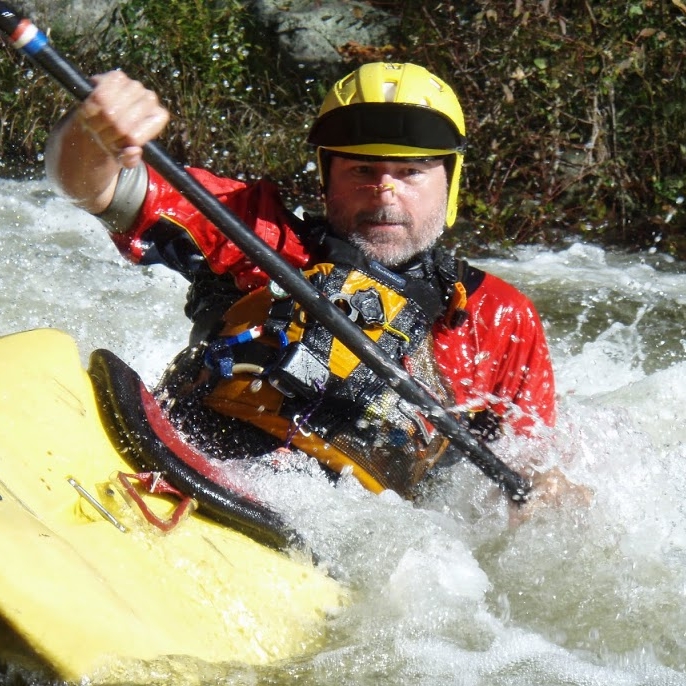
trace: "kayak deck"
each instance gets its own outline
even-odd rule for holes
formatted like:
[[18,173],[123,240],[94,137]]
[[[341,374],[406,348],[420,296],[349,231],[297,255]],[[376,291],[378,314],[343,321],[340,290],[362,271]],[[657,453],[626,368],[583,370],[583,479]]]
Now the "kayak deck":
[[[314,650],[325,638],[327,616],[345,605],[345,590],[306,560],[299,560],[270,549],[241,534],[194,513],[166,534],[151,526],[116,487],[112,474],[133,471],[112,445],[100,423],[90,380],[82,367],[74,340],[58,330],[42,329],[0,338],[0,546],[3,562],[0,566],[0,617],[57,676],[68,681],[101,677],[111,683],[114,672],[122,682],[138,662],[166,656],[185,656],[202,661],[265,664]],[[175,506],[164,496],[146,496],[146,506],[164,518]],[[88,494],[103,506],[115,522],[109,520],[87,499]]]

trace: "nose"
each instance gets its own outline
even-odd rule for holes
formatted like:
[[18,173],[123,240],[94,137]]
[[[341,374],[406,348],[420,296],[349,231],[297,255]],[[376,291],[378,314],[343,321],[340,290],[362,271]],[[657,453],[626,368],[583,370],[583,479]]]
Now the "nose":
[[388,202],[393,200],[397,191],[395,180],[393,176],[387,173],[381,173],[377,179],[377,183],[373,185],[373,192],[374,196],[384,202]]
[[395,184],[391,183],[378,183],[374,188],[374,193],[377,197],[383,193],[390,192],[391,194],[395,194]]

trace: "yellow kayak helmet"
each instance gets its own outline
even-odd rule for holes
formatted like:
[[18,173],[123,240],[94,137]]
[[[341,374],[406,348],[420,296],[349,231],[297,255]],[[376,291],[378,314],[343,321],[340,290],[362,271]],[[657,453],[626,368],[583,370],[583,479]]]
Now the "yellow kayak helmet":
[[308,142],[316,146],[320,179],[324,188],[326,184],[326,166],[322,151],[377,157],[420,158],[444,156],[449,177],[446,225],[451,227],[456,220],[460,177],[465,141],[465,124],[462,109],[455,93],[446,83],[421,66],[409,63],[378,62],[366,64],[337,82],[326,96],[308,137]]

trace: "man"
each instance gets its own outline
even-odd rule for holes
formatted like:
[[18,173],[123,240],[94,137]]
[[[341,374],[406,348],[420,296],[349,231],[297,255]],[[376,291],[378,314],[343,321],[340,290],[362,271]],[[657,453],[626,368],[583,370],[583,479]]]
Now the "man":
[[[342,308],[443,403],[454,406],[472,430],[490,439],[505,425],[528,435],[555,421],[554,379],[545,336],[533,304],[511,285],[434,249],[437,239],[455,222],[465,131],[463,112],[452,88],[423,68],[412,64],[371,63],[338,82],[326,97],[308,140],[316,148],[326,219],[300,221],[283,206],[275,186],[263,180],[251,185],[196,170],[190,171],[266,242],[307,275],[316,287]],[[169,411],[184,427],[206,423],[203,438],[223,456],[256,455],[284,445],[300,447],[336,472],[349,467],[370,490],[393,489],[405,494],[445,452],[447,443],[391,390],[379,387],[378,380],[314,322],[193,207],[141,160],[141,146],[161,133],[170,116],[153,93],[118,71],[94,77],[95,92],[57,127],[49,142],[46,167],[49,179],[85,209],[103,219],[122,255],[140,264],[163,262],[191,281],[186,312],[194,322],[191,343],[167,372],[158,393]]]

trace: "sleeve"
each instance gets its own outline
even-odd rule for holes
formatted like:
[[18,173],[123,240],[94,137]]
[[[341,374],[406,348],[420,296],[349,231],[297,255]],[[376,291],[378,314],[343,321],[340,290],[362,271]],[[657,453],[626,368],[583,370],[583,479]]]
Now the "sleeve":
[[[112,239],[123,256],[133,262],[143,264],[163,263],[190,279],[201,269],[208,269],[216,275],[231,274],[242,290],[249,290],[268,281],[266,275],[248,259],[230,239],[155,171],[148,166],[148,182],[146,194],[137,216],[128,230],[111,233]],[[188,172],[223,203],[228,209],[252,231],[295,266],[302,267],[307,261],[306,251],[291,227],[293,218],[283,205],[277,187],[264,179],[250,185],[236,180],[218,177],[204,170],[189,168]]]
[[511,285],[487,273],[482,284],[469,299],[467,305],[468,319],[458,330],[438,333],[437,360],[442,370],[452,381],[457,404],[472,411],[491,409],[518,433],[530,434],[539,422],[552,426],[556,418],[554,373],[546,339],[540,318],[532,302]]

